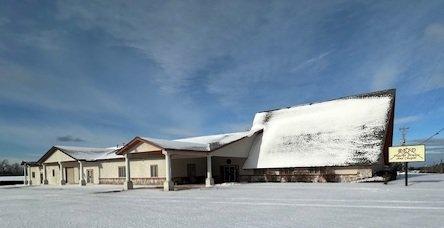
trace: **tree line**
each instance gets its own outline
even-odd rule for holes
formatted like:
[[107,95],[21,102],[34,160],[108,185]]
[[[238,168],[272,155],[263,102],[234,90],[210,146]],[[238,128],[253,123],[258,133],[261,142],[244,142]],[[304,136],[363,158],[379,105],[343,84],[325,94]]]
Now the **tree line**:
[[426,173],[444,173],[444,164],[442,161],[441,163],[429,166],[423,167],[420,169],[421,172]]
[[0,161],[0,176],[19,176],[23,175],[23,167],[18,163],[14,163],[10,164],[10,162],[6,159]]

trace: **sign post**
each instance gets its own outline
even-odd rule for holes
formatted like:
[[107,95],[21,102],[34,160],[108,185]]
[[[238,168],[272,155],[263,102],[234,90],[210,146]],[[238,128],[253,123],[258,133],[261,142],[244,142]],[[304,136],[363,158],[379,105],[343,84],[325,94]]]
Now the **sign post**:
[[408,186],[408,162],[405,162],[405,186]]
[[425,160],[425,145],[402,145],[404,146],[390,147],[389,148],[389,162],[391,163],[400,162],[404,162],[405,170],[405,186],[408,186],[408,162],[424,162]]

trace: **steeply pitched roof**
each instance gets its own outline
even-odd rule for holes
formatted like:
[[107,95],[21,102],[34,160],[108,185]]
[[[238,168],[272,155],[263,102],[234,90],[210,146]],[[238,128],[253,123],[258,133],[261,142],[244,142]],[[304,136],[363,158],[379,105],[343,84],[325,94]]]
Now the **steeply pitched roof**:
[[370,164],[376,162],[381,155],[390,115],[393,109],[395,90],[387,90],[378,92],[347,97],[329,101],[262,112],[256,114],[253,123],[252,130],[259,129],[264,129],[264,133],[257,136],[261,139],[256,140],[252,147],[248,158],[243,168],[271,168],[294,167],[337,166],[343,166],[353,164]]

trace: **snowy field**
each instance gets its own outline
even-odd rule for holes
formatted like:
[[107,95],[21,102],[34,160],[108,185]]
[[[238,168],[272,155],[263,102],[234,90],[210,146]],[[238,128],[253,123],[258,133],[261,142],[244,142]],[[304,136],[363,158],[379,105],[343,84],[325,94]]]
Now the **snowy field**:
[[411,186],[404,188],[402,179],[384,185],[380,183],[326,184],[292,183],[262,183],[219,186],[209,189],[195,189],[170,192],[163,192],[158,189],[138,189],[126,192],[120,191],[121,186],[89,186],[39,187],[7,186],[0,187],[0,227],[389,227],[444,227],[444,175],[436,174],[415,174],[410,179]]
[[24,179],[24,176],[0,176],[0,182],[3,181],[22,181],[23,183]]

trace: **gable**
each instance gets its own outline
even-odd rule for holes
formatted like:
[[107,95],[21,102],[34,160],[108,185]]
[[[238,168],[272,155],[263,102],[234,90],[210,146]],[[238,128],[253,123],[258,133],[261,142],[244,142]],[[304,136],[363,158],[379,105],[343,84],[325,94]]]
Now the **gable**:
[[148,143],[146,142],[139,142],[141,143],[137,144],[133,147],[127,150],[129,154],[130,153],[134,153],[149,152],[159,151],[163,149],[161,148],[156,146]]
[[42,162],[45,163],[50,163],[59,162],[72,161],[76,161],[76,160],[64,153],[57,149],[47,158],[47,159]]
[[255,135],[250,137],[245,137],[231,143],[218,149],[215,150],[210,154],[214,156],[227,157],[234,157],[247,158],[254,138],[257,136]]

